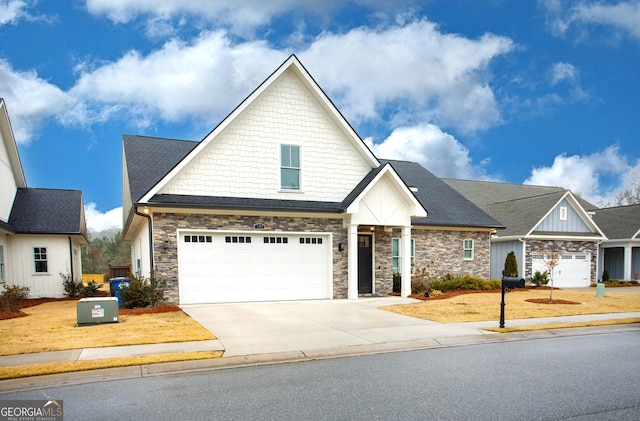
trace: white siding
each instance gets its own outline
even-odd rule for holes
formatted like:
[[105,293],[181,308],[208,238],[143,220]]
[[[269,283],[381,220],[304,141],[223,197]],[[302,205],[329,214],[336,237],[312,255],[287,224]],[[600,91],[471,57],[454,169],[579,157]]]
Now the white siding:
[[405,202],[403,193],[399,191],[392,177],[387,173],[366,193],[360,202],[358,208],[358,213],[352,215],[351,223],[363,224],[386,225],[391,225],[402,226],[411,224],[411,206]]
[[149,235],[148,222],[145,220],[140,226],[140,228],[133,236],[131,240],[131,271],[134,275],[138,275],[137,271],[138,267],[138,259],[140,262],[140,271],[139,275],[146,277],[150,277],[151,265],[149,247]]
[[[71,271],[71,263],[69,247],[69,240],[67,236],[54,236],[22,235],[10,237],[10,275],[7,279],[7,283],[24,285],[30,287],[30,297],[64,297],[61,273],[68,275]],[[35,269],[33,251],[33,247],[46,247],[48,272],[35,274]],[[76,265],[81,262],[79,254],[77,259],[74,263],[74,277],[79,281],[82,276],[81,270]]]
[[17,189],[14,177],[5,142],[10,140],[3,138],[2,131],[0,131],[0,220],[7,222],[9,217]]
[[[185,168],[162,189],[159,193],[321,201],[341,201],[371,169],[342,130],[313,98],[299,79],[292,71],[287,71],[240,115]],[[280,148],[281,144],[299,145],[301,149],[301,192],[280,192]]]
[[[592,231],[582,219],[576,211],[566,199],[560,202],[552,211],[538,226],[534,231],[551,232],[591,233]],[[566,220],[561,220],[560,216],[562,207],[566,207],[567,211],[567,216]]]

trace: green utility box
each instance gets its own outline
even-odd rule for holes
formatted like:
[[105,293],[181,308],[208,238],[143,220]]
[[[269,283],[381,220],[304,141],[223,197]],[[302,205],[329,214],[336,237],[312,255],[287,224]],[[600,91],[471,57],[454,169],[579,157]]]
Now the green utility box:
[[80,299],[77,304],[77,326],[83,326],[106,323],[117,323],[119,320],[119,314],[118,299],[115,297],[93,297]]

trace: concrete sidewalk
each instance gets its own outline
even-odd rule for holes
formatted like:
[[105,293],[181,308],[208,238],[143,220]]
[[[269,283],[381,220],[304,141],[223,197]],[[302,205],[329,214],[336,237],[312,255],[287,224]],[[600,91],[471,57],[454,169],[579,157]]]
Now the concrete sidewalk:
[[[378,310],[380,306],[414,301],[395,297],[361,299],[357,301],[337,300],[271,303],[225,304],[210,306],[190,306],[184,310],[205,326],[213,330],[219,340],[85,349],[0,357],[0,367],[64,361],[74,361],[181,352],[225,350],[224,357],[218,358],[110,368],[4,380],[0,380],[0,394],[58,386],[207,370],[316,360],[321,359],[404,351],[534,339],[616,332],[640,332],[640,324],[540,330],[501,334],[484,330],[497,327],[498,321],[444,324],[418,319]],[[640,312],[535,319],[507,320],[505,326],[510,327],[640,317]]]
[[[410,317],[379,310],[380,306],[411,303],[418,300],[396,297],[370,297],[357,300],[331,300],[195,305],[183,307],[184,311],[216,336],[217,340],[82,349],[7,356],[0,357],[0,367],[27,365],[52,362],[75,361],[170,353],[208,351],[224,351],[223,359],[261,355],[267,357],[276,354],[301,352],[305,355],[329,355],[337,350],[342,354],[350,352],[370,352],[374,350],[409,349],[458,343],[484,342],[488,336],[502,336],[497,333],[484,330],[498,327],[498,320],[488,321],[444,324]],[[506,320],[506,327],[528,326],[629,318],[635,317],[640,318],[640,312],[544,318],[538,319]]]

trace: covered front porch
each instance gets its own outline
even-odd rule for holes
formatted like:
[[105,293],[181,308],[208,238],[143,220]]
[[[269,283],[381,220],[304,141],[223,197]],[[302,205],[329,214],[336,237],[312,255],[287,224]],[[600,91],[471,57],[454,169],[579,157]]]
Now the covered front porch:
[[[397,259],[399,273],[411,274],[411,259],[402,257],[411,255],[411,219],[417,217],[426,217],[427,213],[406,184],[402,180],[388,163],[378,171],[375,177],[362,188],[360,192],[350,203],[346,210],[345,224],[347,229],[348,275],[348,299],[357,299],[359,295],[378,294],[376,285],[382,282],[392,282],[393,274],[393,258]],[[404,276],[401,285],[401,297],[408,297],[411,292],[411,276]],[[394,235],[398,235],[398,256],[394,256],[392,247]]]

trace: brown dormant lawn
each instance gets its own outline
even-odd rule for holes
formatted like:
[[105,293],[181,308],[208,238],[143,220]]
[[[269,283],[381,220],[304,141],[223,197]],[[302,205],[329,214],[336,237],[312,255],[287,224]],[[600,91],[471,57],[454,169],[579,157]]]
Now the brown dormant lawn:
[[[76,327],[76,300],[73,301],[54,301],[22,309],[28,316],[5,320],[0,320],[0,336],[2,340],[0,355],[11,355],[99,347],[207,340],[217,338],[181,311],[134,315],[120,315],[120,323],[114,323]],[[93,360],[73,361],[10,367],[0,367],[0,379],[5,379],[104,368],[221,357],[223,352],[213,351],[211,352],[191,352]]]
[[75,327],[77,320],[76,301],[54,301],[22,309],[29,316],[0,321],[0,336],[2,340],[0,355],[10,355],[98,347],[206,340],[215,339],[213,335],[181,311],[162,313],[121,316],[120,322],[79,327]]
[[[531,299],[549,298],[549,290],[526,289],[528,290],[515,290],[506,294],[505,299],[505,311],[507,319],[518,319],[593,314],[632,312],[640,312],[640,294],[610,292],[609,288],[602,299],[595,296],[595,291],[575,290],[553,290],[553,299],[576,302],[580,304],[538,304],[525,301]],[[445,323],[499,320],[501,296],[500,292],[490,292],[458,295],[447,299],[429,300],[420,303],[382,307],[382,309],[404,315]]]

